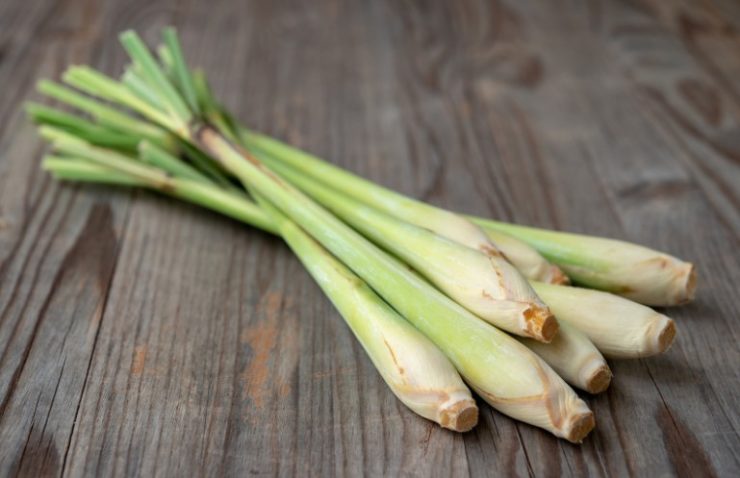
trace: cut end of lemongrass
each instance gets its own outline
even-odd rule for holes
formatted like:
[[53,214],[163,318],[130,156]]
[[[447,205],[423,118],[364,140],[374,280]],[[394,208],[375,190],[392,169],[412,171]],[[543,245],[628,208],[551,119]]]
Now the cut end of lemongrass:
[[655,337],[653,351],[653,355],[665,352],[670,348],[674,341],[676,334],[676,327],[674,321],[664,316],[660,315],[660,319],[655,321],[649,329],[649,332],[651,336]]
[[584,379],[585,387],[586,391],[592,394],[597,394],[605,391],[609,387],[613,375],[609,367],[602,363],[595,363],[595,366],[590,369],[585,369],[583,373],[587,376]]
[[691,263],[685,263],[679,270],[676,281],[678,286],[676,292],[675,304],[681,304],[686,303],[691,301],[695,298],[695,294],[697,282],[697,274],[695,266]]
[[523,312],[524,325],[524,329],[527,336],[544,343],[550,343],[557,333],[559,328],[558,322],[553,314],[548,307],[544,307],[532,305]]
[[561,436],[572,443],[582,443],[583,439],[595,428],[595,419],[593,413],[589,411],[589,412],[578,414],[570,417],[564,428],[564,434]]
[[479,410],[474,400],[470,398],[462,398],[450,403],[446,403],[440,408],[437,421],[442,427],[459,432],[466,432],[474,428],[478,421]]

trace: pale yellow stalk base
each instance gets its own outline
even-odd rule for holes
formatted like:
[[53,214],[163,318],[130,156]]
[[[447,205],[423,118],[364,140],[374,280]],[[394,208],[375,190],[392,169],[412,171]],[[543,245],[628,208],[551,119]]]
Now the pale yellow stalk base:
[[538,294],[549,306],[561,322],[567,322],[582,331],[607,358],[635,358],[652,356],[666,351],[672,343],[676,334],[675,323],[669,318],[648,307],[612,294],[594,290],[532,282],[532,285]]
[[521,342],[537,354],[546,362],[567,382],[574,386],[592,393],[599,393],[608,387],[611,377],[611,372],[603,356],[585,334],[565,321],[561,321],[559,333],[548,345],[530,339],[522,338]]
[[588,407],[548,365],[536,356],[532,356],[534,366],[539,377],[542,388],[540,394],[510,398],[498,397],[477,388],[471,384],[472,388],[487,402],[504,413],[518,418],[532,424],[548,430],[555,435],[574,443],[580,443],[596,425],[593,414]]
[[[610,279],[617,285],[609,285],[614,293],[643,304],[658,306],[673,306],[688,303],[694,299],[697,280],[697,275],[694,265],[664,254],[659,254],[643,259],[633,260],[625,259],[625,262],[614,266],[610,271]],[[588,277],[593,271],[576,266],[564,265],[563,268],[575,277]]]
[[477,224],[487,231],[492,230],[506,233],[526,242],[550,261],[558,265],[576,284],[617,294],[646,305],[659,306],[677,305],[693,300],[696,287],[696,272],[693,265],[670,255],[639,245],[619,240],[547,230],[470,217]]

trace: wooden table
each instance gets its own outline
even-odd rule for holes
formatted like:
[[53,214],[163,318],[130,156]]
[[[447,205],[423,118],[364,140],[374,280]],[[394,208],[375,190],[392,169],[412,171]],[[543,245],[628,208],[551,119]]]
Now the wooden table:
[[[407,475],[739,476],[740,468],[739,242],[740,222],[740,3],[733,1],[457,1],[453,2],[349,1],[94,1],[4,0],[0,7],[0,474],[96,476]],[[574,446],[482,406],[477,429],[464,435],[448,432],[412,414],[391,394],[335,310],[281,241],[213,214],[148,192],[56,183],[38,167],[44,148],[22,111],[40,77],[58,77],[68,63],[90,63],[116,75],[125,60],[115,36],[133,26],[152,42],[166,23],[179,26],[190,61],[208,68],[216,90],[244,121],[402,192],[449,208],[528,224],[633,240],[696,261],[700,275],[699,297],[692,305],[665,311],[679,323],[678,341],[665,356],[613,363],[614,383],[605,394],[586,398],[599,425],[582,446]]]

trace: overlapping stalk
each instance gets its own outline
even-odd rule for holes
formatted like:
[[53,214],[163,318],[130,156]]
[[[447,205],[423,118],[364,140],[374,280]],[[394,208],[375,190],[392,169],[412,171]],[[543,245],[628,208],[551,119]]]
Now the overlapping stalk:
[[284,221],[280,229],[283,237],[340,312],[368,354],[386,382],[401,401],[418,414],[454,431],[468,431],[477,424],[478,409],[469,391],[453,366],[438,348],[385,303],[361,280],[291,221]]

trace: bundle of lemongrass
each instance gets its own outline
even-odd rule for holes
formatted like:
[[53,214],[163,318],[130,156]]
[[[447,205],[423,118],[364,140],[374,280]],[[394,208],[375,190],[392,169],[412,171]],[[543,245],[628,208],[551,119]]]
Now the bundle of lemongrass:
[[[303,152],[242,127],[214,98],[202,72],[189,70],[173,29],[167,29],[156,58],[133,31],[120,37],[132,60],[119,81],[83,65],[69,68],[62,79],[68,86],[42,80],[40,92],[82,112],[81,116],[34,103],[27,110],[55,151],[44,159],[44,168],[60,179],[145,187],[186,200],[281,236],[338,309],[395,395],[415,412],[452,430],[465,431],[477,424],[478,409],[465,382],[497,410],[577,443],[595,426],[592,412],[566,383],[595,394],[608,388],[612,374],[603,356],[618,358],[644,357],[663,352],[671,345],[675,334],[674,321],[643,305],[673,305],[692,299],[695,281],[692,265],[667,255],[625,242],[542,230],[463,216],[399,195]],[[568,277],[578,284],[602,291],[568,286]]]

